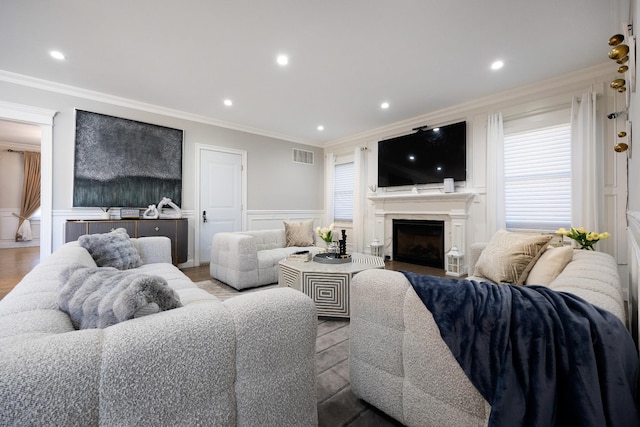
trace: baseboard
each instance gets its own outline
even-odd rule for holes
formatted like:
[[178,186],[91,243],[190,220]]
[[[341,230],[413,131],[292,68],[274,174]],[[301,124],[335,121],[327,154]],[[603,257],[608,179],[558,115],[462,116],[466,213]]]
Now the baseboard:
[[0,249],[13,249],[17,248],[40,247],[40,239],[35,239],[30,241],[24,242],[16,242],[12,240],[0,240]]

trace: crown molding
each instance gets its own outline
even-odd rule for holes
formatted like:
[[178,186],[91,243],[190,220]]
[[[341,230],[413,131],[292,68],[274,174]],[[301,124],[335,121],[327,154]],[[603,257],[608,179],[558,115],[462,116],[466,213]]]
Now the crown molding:
[[53,118],[57,113],[57,111],[53,110],[30,106],[26,105],[0,101],[0,118],[15,120],[21,122],[29,121],[30,122],[42,125],[53,125]]
[[[431,112],[339,139],[328,141],[313,141],[230,122],[223,121],[203,116],[112,95],[2,70],[0,70],[0,81],[91,100],[147,112],[238,131],[310,146],[325,148],[359,143],[365,141],[406,133],[410,129],[426,122],[435,122],[463,120],[469,113],[480,109],[511,102],[533,96],[538,97],[548,94],[556,95],[559,91],[566,92],[583,89],[590,84],[595,83],[597,77],[612,73],[611,64],[607,62],[575,72],[484,97],[444,109]],[[56,111],[41,109],[44,115],[55,115]],[[0,100],[0,110],[3,104]]]
[[230,122],[228,122],[147,103],[64,84],[11,72],[4,70],[0,70],[0,81],[80,98],[96,101],[147,112],[228,129],[301,144],[320,147],[322,145],[304,139]]
[[441,125],[463,120],[469,115],[480,110],[494,110],[497,105],[505,105],[516,101],[520,102],[524,99],[530,100],[537,98],[575,91],[581,91],[598,82],[598,78],[611,74],[615,74],[615,69],[611,68],[611,63],[607,62],[557,77],[533,83],[487,96],[404,120],[346,137],[326,142],[322,147],[326,148],[360,143],[401,134],[417,126],[435,122]]

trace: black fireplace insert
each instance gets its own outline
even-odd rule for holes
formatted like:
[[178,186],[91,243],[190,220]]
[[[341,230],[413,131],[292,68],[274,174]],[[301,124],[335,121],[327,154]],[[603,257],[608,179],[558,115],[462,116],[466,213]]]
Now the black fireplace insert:
[[397,261],[429,266],[439,268],[444,268],[444,221],[393,219],[393,259]]

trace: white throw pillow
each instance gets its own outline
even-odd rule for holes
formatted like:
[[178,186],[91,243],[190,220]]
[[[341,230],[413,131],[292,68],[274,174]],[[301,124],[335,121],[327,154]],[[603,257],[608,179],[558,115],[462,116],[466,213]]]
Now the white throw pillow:
[[524,283],[527,285],[548,285],[563,271],[566,266],[573,258],[573,248],[570,246],[565,246],[561,247],[550,247],[545,250],[532,268]]
[[529,272],[542,252],[553,236],[509,232],[505,230],[498,230],[481,254],[475,266],[474,276],[480,276],[497,283],[523,284]]

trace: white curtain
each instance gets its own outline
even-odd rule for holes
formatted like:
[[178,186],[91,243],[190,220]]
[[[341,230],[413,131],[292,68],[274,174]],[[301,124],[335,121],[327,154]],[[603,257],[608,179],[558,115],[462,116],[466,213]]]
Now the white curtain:
[[505,227],[504,179],[504,137],[503,118],[501,112],[488,116],[487,131],[487,157],[486,161],[487,173],[487,230],[490,238],[496,231]]
[[334,210],[333,206],[334,188],[334,179],[335,157],[333,153],[328,153],[325,157],[325,210],[326,214],[325,223],[321,226],[327,226],[334,222]]
[[602,154],[596,136],[596,94],[592,92],[586,92],[580,98],[574,97],[572,102],[571,123],[571,148],[572,162],[571,166],[572,222],[572,227],[584,227],[589,231],[600,231],[600,211],[602,203],[601,179],[603,171],[601,160]]
[[16,240],[17,242],[26,241],[32,241],[33,239],[32,231],[30,222],[28,219],[24,219],[18,229],[16,235]]
[[363,253],[364,225],[366,186],[367,181],[366,172],[366,159],[367,147],[356,147],[354,151],[354,190],[353,235],[352,243],[354,252]]

